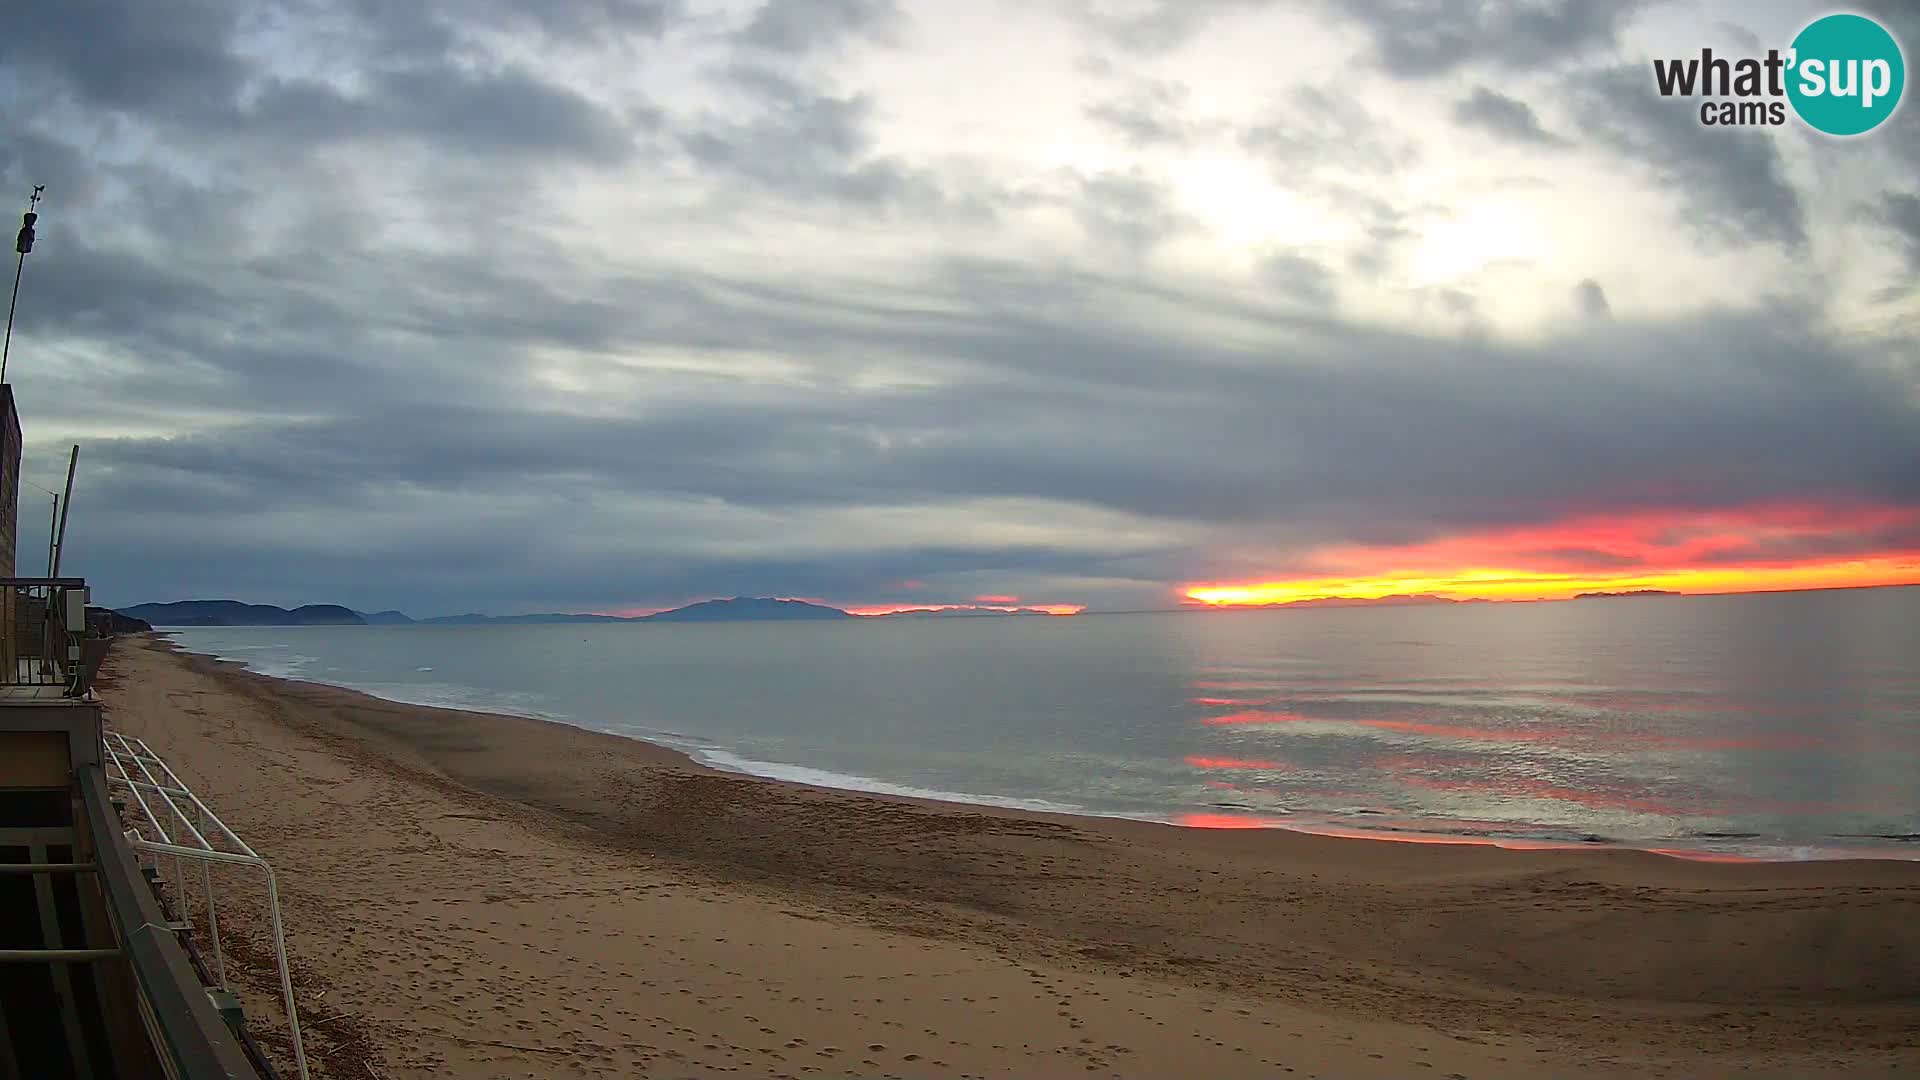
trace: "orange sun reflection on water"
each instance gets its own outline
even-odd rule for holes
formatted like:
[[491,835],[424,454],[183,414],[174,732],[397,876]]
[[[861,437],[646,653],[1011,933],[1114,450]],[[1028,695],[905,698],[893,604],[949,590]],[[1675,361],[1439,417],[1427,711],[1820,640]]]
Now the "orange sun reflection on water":
[[1189,755],[1184,759],[1186,764],[1195,768],[1208,769],[1251,770],[1281,770],[1292,769],[1291,765],[1281,762],[1262,759],[1247,759],[1219,756]]

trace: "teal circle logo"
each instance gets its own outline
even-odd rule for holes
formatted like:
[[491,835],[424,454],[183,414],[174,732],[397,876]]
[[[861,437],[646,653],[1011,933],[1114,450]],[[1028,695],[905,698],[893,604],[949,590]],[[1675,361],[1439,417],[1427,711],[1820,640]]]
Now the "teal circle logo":
[[1850,136],[1868,132],[1890,117],[1898,106],[1904,87],[1904,59],[1897,41],[1874,20],[1854,14],[1832,14],[1810,23],[1792,40],[1788,96],[1797,114],[1810,126],[1829,135]]

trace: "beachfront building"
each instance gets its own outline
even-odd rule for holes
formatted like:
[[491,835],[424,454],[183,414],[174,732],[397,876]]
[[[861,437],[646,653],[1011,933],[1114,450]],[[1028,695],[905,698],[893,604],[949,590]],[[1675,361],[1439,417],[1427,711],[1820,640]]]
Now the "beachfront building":
[[240,1026],[231,995],[208,986],[210,981],[192,946],[190,925],[175,920],[155,866],[143,866],[122,816],[127,793],[125,762],[112,751],[91,679],[108,642],[88,625],[86,582],[78,578],[14,577],[21,439],[11,386],[0,387],[0,559],[7,573],[0,585],[0,1080],[57,1080],[61,1078],[254,1078],[273,1075]]

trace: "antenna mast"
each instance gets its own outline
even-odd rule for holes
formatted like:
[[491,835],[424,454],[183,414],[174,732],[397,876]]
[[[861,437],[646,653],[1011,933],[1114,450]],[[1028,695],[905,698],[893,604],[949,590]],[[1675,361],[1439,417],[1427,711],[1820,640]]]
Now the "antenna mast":
[[38,216],[36,211],[37,203],[41,200],[45,185],[36,185],[31,192],[28,209],[23,216],[23,223],[16,237],[17,264],[4,340],[0,345],[0,383],[4,383],[7,357],[10,352],[10,341],[25,255],[31,252],[35,238],[35,226]]
[[76,444],[72,448],[67,476],[65,495],[61,502],[55,536],[55,540],[50,577],[58,578],[61,560],[64,554],[64,535],[66,530],[67,518],[70,512],[75,471],[80,447]]

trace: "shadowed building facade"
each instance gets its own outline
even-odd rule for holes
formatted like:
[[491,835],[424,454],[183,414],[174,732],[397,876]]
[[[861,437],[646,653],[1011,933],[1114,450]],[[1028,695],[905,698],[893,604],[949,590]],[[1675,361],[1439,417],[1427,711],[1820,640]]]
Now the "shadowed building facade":
[[22,435],[10,385],[0,384],[0,570],[4,570],[4,576],[14,576],[16,569],[16,542],[17,538],[19,473],[22,450]]
[[[16,571],[16,553],[22,436],[12,390],[10,384],[0,384],[0,569],[5,571],[0,576],[13,577]],[[0,625],[13,628],[19,616],[16,591],[10,588],[0,591]],[[18,660],[17,633],[10,632],[0,637],[0,668],[12,672]]]

